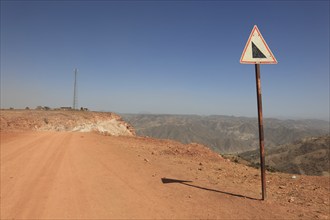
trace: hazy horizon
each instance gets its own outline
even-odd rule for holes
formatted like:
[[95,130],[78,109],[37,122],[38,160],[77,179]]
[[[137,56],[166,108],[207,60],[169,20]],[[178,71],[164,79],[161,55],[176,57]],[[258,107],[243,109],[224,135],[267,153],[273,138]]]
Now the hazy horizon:
[[[257,111],[255,115],[243,115],[221,114],[206,114],[184,113],[156,113],[144,111],[138,112],[119,112],[108,110],[104,110],[88,109],[88,111],[95,112],[112,112],[121,115],[161,115],[166,116],[170,115],[177,116],[200,116],[202,117],[217,116],[243,118],[253,118],[257,119],[258,115],[257,116]],[[318,120],[330,122],[330,118],[305,117],[289,116],[275,116],[263,115],[264,119],[268,119],[289,120]],[[38,106],[43,107],[50,107],[50,110],[60,109],[58,108],[62,107],[73,107],[71,106],[47,106],[39,105],[37,106],[29,106],[19,108],[9,107],[4,108],[0,108],[2,110],[10,110],[10,108],[14,108],[11,110],[26,110],[27,107],[31,110],[35,110]],[[80,111],[80,108],[76,110]]]

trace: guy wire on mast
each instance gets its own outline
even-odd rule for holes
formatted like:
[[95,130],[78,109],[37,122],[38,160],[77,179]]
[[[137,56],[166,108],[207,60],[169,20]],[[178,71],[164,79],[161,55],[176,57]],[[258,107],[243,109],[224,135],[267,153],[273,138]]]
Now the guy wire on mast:
[[76,110],[77,106],[77,100],[78,102],[77,97],[77,73],[78,71],[76,67],[74,70],[74,90],[73,105],[73,110]]

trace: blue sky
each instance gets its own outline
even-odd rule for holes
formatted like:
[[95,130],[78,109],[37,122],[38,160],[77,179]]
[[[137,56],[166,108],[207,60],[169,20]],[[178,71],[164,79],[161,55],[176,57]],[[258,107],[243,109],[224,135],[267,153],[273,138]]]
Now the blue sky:
[[279,63],[275,65],[261,65],[262,94],[264,116],[270,117],[318,118],[329,119],[329,1],[133,1],[5,1],[1,0],[1,107],[33,108],[39,105],[52,107],[72,106],[73,94],[74,68],[78,68],[78,107],[83,106],[92,110],[125,113],[148,113],[253,116],[257,117],[254,65],[239,64],[239,59],[253,26],[257,25]]

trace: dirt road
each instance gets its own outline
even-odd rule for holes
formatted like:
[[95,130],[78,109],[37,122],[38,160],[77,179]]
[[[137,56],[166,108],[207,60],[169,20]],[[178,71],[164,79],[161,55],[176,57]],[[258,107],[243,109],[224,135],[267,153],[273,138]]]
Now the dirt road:
[[[312,203],[307,209],[292,201],[288,202],[287,197],[277,194],[278,186],[269,186],[269,201],[260,201],[260,191],[258,171],[239,165],[233,164],[221,158],[210,158],[196,155],[193,150],[184,152],[188,155],[180,154],[181,147],[174,142],[159,141],[133,137],[118,137],[104,136],[92,133],[60,132],[1,132],[1,219],[142,219],[194,219],[198,218],[225,219],[251,219],[328,218],[327,210],[329,206],[329,201],[323,198],[317,203]],[[319,195],[329,192],[327,179],[322,178],[315,181],[320,183],[323,190]],[[268,180],[273,181],[284,177],[270,176]],[[237,175],[242,176],[238,180]]]

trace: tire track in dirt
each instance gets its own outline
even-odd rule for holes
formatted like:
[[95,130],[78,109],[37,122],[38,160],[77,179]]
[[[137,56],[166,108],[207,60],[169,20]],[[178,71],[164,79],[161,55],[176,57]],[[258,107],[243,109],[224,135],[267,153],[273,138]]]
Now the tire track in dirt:
[[[13,185],[12,190],[4,190],[11,194],[10,198],[12,206],[6,207],[2,210],[5,218],[6,216],[6,212],[15,214],[10,217],[19,218],[38,218],[42,216],[42,211],[48,196],[48,194],[52,187],[53,181],[56,177],[59,167],[67,149],[64,143],[68,143],[72,134],[68,133],[64,135],[48,135],[39,139],[34,142],[34,151],[28,150],[17,151],[19,157],[23,152],[31,154],[31,160],[25,161],[28,163],[21,165],[25,167],[18,172],[21,176],[15,178],[21,179],[18,185]],[[25,149],[31,146],[29,145],[25,145]],[[4,195],[4,198],[8,198],[9,196]],[[6,200],[2,202],[6,205]],[[13,190],[19,188],[19,191]],[[15,160],[19,160],[18,156]]]
[[3,143],[8,149],[12,148],[14,148],[9,151],[12,151],[4,155],[2,152],[1,156],[1,160],[6,161],[6,164],[11,161],[11,160],[16,159],[22,155],[23,155],[29,151],[32,151],[39,147],[38,143],[42,143],[45,140],[50,138],[52,138],[48,136],[50,135],[44,134],[43,135],[35,136],[33,140],[27,140],[27,144],[26,141],[22,146],[23,147],[15,147],[17,146],[21,146],[22,139],[14,140],[10,141],[12,142],[7,143]]
[[[7,197],[7,195],[12,195],[15,193],[15,189],[18,184],[20,179],[24,179],[29,173],[31,169],[30,167],[33,162],[36,158],[39,160],[38,155],[43,150],[49,149],[40,145],[46,141],[51,142],[54,138],[54,134],[47,133],[43,133],[39,135],[36,135],[32,133],[24,133],[18,137],[16,141],[8,143],[9,142],[1,143],[1,176],[2,180],[9,179],[9,181],[1,181],[1,193],[2,197]],[[15,149],[18,148],[19,150]]]
[[[83,170],[87,163],[87,161],[79,161],[76,159],[81,157],[80,153],[75,149],[80,147],[77,146],[76,139],[77,134],[73,133],[70,143],[67,144],[67,151],[65,155],[59,168],[59,172],[54,180],[53,186],[50,192],[49,191],[49,196],[46,202],[45,207],[43,214],[43,218],[54,219],[81,219],[83,218],[88,219],[91,217],[84,213],[91,213],[91,207],[92,205],[89,198],[88,193],[92,189],[88,186],[86,186],[86,182],[80,175],[81,171]],[[86,179],[93,178],[90,176],[88,176],[84,173]]]

